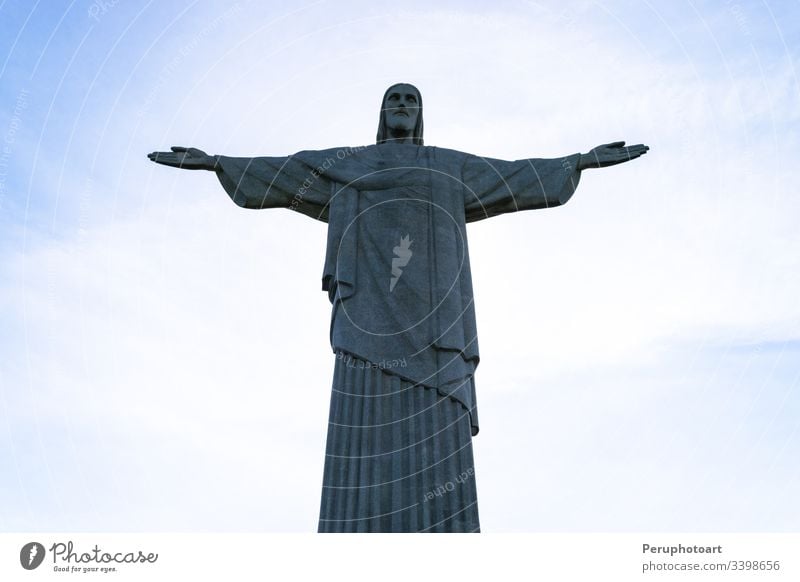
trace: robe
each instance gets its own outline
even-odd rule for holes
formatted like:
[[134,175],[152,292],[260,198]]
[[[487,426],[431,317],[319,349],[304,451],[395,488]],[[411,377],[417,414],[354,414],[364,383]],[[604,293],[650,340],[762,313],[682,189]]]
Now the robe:
[[558,206],[570,199],[580,179],[579,153],[555,159],[496,160],[444,148],[391,143],[300,152],[291,156],[243,158],[220,156],[217,174],[222,185],[237,206],[256,209],[287,208],[329,224],[322,285],[332,304],[330,339],[332,350],[417,386],[431,389],[459,403],[468,412],[473,437],[479,430],[474,377],[479,357],[466,224],[505,213]]

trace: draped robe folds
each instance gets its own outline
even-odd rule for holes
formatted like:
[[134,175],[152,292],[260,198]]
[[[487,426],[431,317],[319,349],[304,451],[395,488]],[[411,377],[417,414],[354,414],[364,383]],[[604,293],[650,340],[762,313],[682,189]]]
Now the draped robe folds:
[[579,182],[579,153],[556,159],[495,160],[448,149],[406,144],[385,144],[361,147],[305,151],[286,157],[239,158],[220,156],[217,175],[233,202],[245,208],[288,208],[329,224],[322,284],[332,303],[330,339],[338,358],[342,353],[420,386],[432,388],[460,403],[469,413],[473,436],[479,432],[474,377],[479,355],[466,229],[466,223],[505,213],[558,206],[569,200]]

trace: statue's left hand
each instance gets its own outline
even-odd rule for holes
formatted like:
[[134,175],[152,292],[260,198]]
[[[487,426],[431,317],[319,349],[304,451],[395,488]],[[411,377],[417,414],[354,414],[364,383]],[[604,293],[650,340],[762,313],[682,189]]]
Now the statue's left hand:
[[634,159],[643,155],[649,150],[648,146],[641,144],[625,147],[625,141],[620,141],[601,145],[594,148],[587,154],[581,154],[578,170],[593,168],[601,168],[629,161]]
[[147,155],[150,160],[160,164],[183,169],[198,170],[215,170],[217,165],[217,157],[209,155],[197,148],[174,146],[171,152],[154,152]]

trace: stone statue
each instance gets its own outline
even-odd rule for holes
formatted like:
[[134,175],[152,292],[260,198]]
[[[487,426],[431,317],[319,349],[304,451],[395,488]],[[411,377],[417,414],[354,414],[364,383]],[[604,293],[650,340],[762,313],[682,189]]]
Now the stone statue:
[[644,155],[649,147],[614,142],[558,159],[497,160],[424,145],[422,95],[413,85],[402,83],[390,87],[383,96],[376,145],[301,152],[287,157],[232,158],[184,147],[148,154],[152,161],[177,168],[212,170],[236,205],[251,209],[287,208],[329,224],[322,284],[332,304],[330,340],[336,358],[331,401],[319,525],[319,532],[479,532],[479,523],[472,441],[478,430],[474,375],[479,359],[466,224],[505,213],[560,206],[572,196],[583,170],[614,165]]

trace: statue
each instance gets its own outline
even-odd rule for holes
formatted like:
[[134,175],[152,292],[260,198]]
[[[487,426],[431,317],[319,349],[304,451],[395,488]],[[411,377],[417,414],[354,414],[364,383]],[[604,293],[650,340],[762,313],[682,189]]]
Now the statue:
[[583,170],[611,166],[644,155],[649,147],[614,142],[558,159],[497,160],[424,145],[422,95],[413,85],[402,83],[389,87],[382,100],[376,145],[301,152],[285,157],[232,158],[184,147],[148,154],[152,161],[177,168],[213,170],[236,205],[251,209],[286,208],[329,224],[322,284],[332,304],[330,339],[336,359],[332,391],[318,532],[479,532],[479,521],[471,439],[479,432],[474,375],[479,359],[466,224],[504,213],[560,206],[572,196]]

